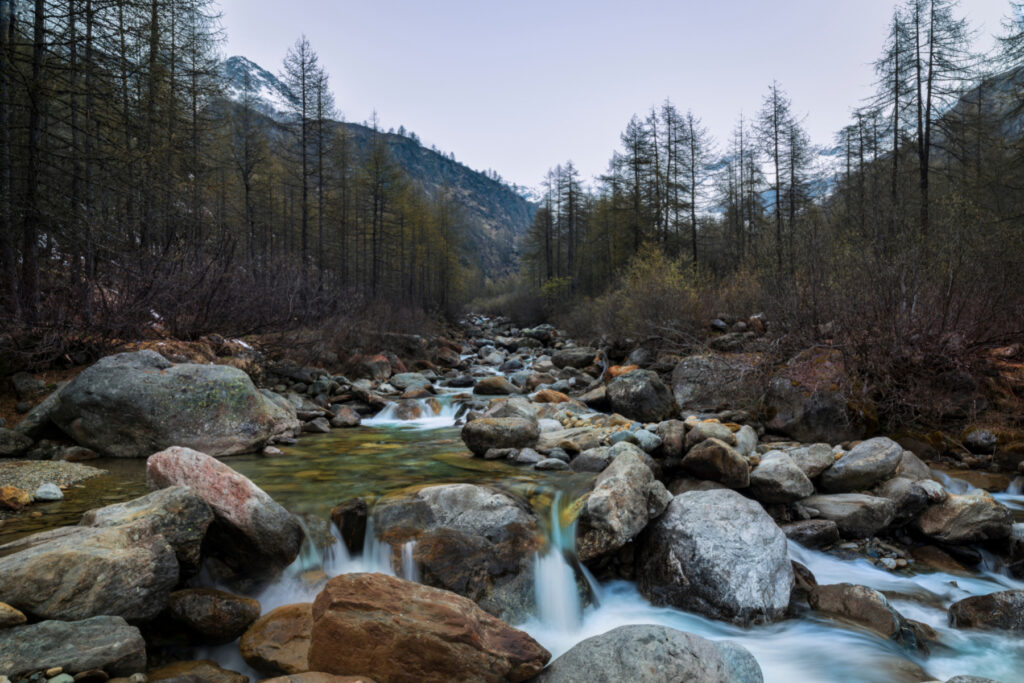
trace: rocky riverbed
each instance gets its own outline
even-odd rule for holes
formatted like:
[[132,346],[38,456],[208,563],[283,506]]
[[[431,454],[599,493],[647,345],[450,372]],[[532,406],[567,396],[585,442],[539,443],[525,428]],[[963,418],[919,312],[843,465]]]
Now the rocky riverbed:
[[[1024,498],[1008,473],[1006,490],[992,493],[937,470],[895,440],[868,436],[869,420],[841,396],[830,356],[791,363],[771,380],[760,408],[744,400],[749,360],[741,353],[708,354],[670,361],[638,349],[616,366],[605,350],[579,346],[550,326],[519,330],[507,321],[470,317],[459,341],[439,340],[410,366],[389,353],[361,356],[345,376],[279,362],[254,378],[237,367],[174,362],[151,350],[104,358],[37,405],[23,423],[0,434],[13,460],[0,461],[8,517],[0,526],[0,674],[17,681],[191,680],[369,681],[526,680],[876,681],[1015,680],[1024,665],[1019,614],[1024,602]],[[99,458],[72,465],[87,450]]]

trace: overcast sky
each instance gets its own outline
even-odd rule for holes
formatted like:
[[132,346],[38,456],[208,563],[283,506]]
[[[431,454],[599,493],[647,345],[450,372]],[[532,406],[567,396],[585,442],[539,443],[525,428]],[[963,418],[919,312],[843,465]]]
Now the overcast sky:
[[[277,74],[286,49],[304,32],[329,73],[339,108],[348,121],[362,122],[376,109],[385,128],[403,126],[475,169],[495,169],[509,181],[535,187],[548,168],[571,158],[588,178],[603,172],[629,117],[669,98],[682,110],[693,109],[721,142],[726,138],[741,113],[754,114],[768,85],[776,78],[792,98],[816,144],[830,144],[835,131],[847,123],[850,110],[873,91],[872,61],[879,55],[894,1],[888,0],[486,0],[221,0],[228,55],[242,54]],[[1009,7],[1008,0],[961,0],[961,10],[979,32],[978,44],[989,48]]]

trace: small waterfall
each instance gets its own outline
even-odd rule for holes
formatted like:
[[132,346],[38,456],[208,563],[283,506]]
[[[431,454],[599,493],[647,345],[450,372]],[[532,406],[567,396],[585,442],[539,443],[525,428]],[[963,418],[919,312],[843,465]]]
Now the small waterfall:
[[413,555],[416,545],[416,540],[404,542],[401,549],[401,566],[402,578],[410,581],[419,582],[420,576],[419,569],[415,562]]
[[402,403],[415,403],[418,408],[419,417],[411,419],[403,419],[401,403],[395,402],[389,404],[373,417],[362,422],[363,426],[374,427],[406,427],[418,429],[436,429],[454,426],[459,415],[463,410],[463,406],[454,401],[454,395],[440,393],[435,396],[421,399],[404,399]]
[[582,619],[582,606],[573,566],[566,559],[567,554],[574,558],[576,520],[564,528],[561,521],[562,493],[557,491],[551,506],[550,533],[547,552],[542,556],[538,554],[535,559],[535,596],[539,621],[546,626],[564,631],[575,631],[580,627]]

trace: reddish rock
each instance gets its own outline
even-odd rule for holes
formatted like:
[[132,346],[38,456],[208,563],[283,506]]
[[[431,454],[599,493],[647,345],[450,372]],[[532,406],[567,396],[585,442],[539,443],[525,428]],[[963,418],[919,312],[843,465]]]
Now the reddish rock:
[[308,663],[311,631],[313,623],[312,603],[298,603],[277,608],[257,620],[240,639],[239,648],[243,658],[249,666],[266,676],[277,676],[301,673],[311,670]]
[[376,683],[374,679],[364,676],[339,676],[318,672],[304,673],[267,679],[264,680],[260,683]]
[[148,672],[148,678],[149,682],[168,681],[176,683],[182,681],[195,681],[205,683],[248,683],[248,677],[237,672],[221,668],[217,663],[210,660],[176,662]]
[[553,404],[569,402],[570,398],[566,394],[550,389],[545,389],[538,392],[533,398],[534,402],[539,403],[553,403]]
[[528,635],[485,613],[471,601],[453,593],[379,574],[348,574],[331,579],[313,604],[313,627],[309,663],[311,669],[341,675],[368,674],[382,683],[438,683],[456,680],[523,682],[538,674],[550,658],[550,654]]
[[4,486],[0,488],[0,509],[5,508],[15,511],[19,511],[33,502],[33,496],[28,492],[22,489],[12,486]]
[[240,575],[256,578],[271,577],[290,564],[298,555],[304,536],[301,526],[293,516],[250,480],[227,465],[203,453],[182,447],[172,447],[148,457],[147,466],[147,483],[154,489],[177,485],[188,486],[211,507],[216,517],[208,532],[206,546],[226,565]]
[[624,375],[639,369],[638,365],[617,366],[613,366],[608,369],[607,378],[613,379]]

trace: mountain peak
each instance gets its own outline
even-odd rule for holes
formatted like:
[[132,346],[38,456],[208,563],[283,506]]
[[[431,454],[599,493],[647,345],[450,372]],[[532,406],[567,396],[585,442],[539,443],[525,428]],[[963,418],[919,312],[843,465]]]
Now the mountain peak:
[[247,85],[251,94],[253,107],[272,118],[279,120],[287,116],[297,99],[293,92],[276,76],[246,57],[237,55],[227,58],[221,65],[221,71],[227,83],[226,95],[232,100],[239,102],[244,98]]

